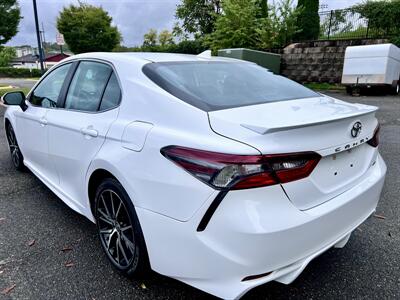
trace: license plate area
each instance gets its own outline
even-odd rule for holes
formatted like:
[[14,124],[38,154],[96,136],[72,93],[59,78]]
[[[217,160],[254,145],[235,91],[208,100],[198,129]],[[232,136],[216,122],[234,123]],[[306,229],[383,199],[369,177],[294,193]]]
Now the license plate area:
[[366,144],[359,145],[361,146],[327,156],[322,158],[317,167],[311,175],[311,180],[325,193],[329,193],[348,185],[362,176],[366,172],[370,165],[374,154],[373,148]]
[[340,194],[351,188],[362,180],[364,175],[376,159],[377,153],[376,149],[365,143],[357,147],[338,153],[324,156],[320,161],[309,177],[299,180],[287,183],[282,185],[290,201],[300,210],[306,210],[331,200]]

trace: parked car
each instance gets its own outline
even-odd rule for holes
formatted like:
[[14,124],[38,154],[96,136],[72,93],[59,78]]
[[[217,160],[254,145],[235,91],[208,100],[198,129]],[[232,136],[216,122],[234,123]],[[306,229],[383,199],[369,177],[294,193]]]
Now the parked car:
[[396,95],[400,93],[400,49],[392,44],[377,44],[379,45],[356,46],[347,47],[346,49],[343,69],[342,84],[345,85],[348,93],[353,95],[353,92],[360,93],[361,89],[372,88],[383,88]]
[[128,276],[141,276],[150,269],[179,280],[219,297],[229,299],[239,298],[254,287],[272,281],[289,284],[299,275],[311,260],[332,247],[343,247],[353,231],[375,211],[385,178],[386,166],[379,153],[379,126],[375,114],[377,107],[343,102],[317,93],[252,63],[227,58],[158,53],[89,53],[71,57],[58,64],[45,74],[26,97],[21,91],[4,94],[3,101],[8,107],[3,118],[13,163],[18,170],[28,168],[71,208],[96,223],[102,248],[115,268]]

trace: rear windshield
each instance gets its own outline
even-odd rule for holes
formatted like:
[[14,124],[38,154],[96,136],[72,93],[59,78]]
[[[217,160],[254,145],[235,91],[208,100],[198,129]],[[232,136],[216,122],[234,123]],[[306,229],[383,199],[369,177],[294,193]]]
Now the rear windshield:
[[143,72],[154,82],[169,93],[182,100],[196,107],[205,111],[211,111],[258,104],[319,96],[319,95],[297,83],[281,76],[275,75],[266,69],[254,64],[239,62],[217,62],[170,62],[152,63],[146,64],[143,68]]

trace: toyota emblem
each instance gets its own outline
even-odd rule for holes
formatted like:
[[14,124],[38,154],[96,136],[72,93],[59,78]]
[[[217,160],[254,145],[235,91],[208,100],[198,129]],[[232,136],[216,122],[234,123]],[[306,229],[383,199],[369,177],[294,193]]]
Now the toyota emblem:
[[361,122],[355,122],[351,130],[351,135],[354,139],[355,138],[361,133],[362,126]]

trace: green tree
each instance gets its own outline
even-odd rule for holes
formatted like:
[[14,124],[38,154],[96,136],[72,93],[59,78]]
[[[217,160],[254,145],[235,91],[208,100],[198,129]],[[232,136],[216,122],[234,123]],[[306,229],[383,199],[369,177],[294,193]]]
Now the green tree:
[[158,41],[161,46],[164,46],[169,45],[174,43],[173,36],[171,32],[167,30],[163,30],[159,33],[158,37]]
[[157,36],[158,38],[157,30],[155,29],[151,29],[145,34],[144,35],[144,39],[143,46],[148,47],[153,47],[157,45]]
[[374,1],[369,0],[361,4],[357,5],[352,8],[353,12],[359,13],[361,17],[368,20],[369,32],[369,37],[390,37],[390,41],[400,46],[400,0]]
[[297,19],[302,9],[293,7],[293,0],[283,0],[275,1],[267,7],[264,13],[260,14],[260,0],[226,0],[222,2],[223,14],[217,19],[215,31],[206,37],[206,44],[210,46],[214,51],[224,48],[241,48],[243,47],[262,50],[263,49],[281,47],[292,41],[293,37],[297,32]]
[[259,12],[256,2],[258,0],[226,0],[222,2],[223,14],[216,19],[215,30],[207,38],[206,43],[209,44],[214,51],[218,49],[243,47],[250,48],[257,48],[260,42],[261,38],[259,29],[263,27],[261,20],[257,17]]
[[298,17],[298,21],[297,25],[299,29],[299,31],[296,36],[296,40],[314,40],[318,38],[320,30],[320,20],[318,12],[319,8],[319,0],[298,0],[297,8],[303,8],[302,11]]
[[173,36],[179,40],[179,41],[183,41],[188,40],[189,36],[182,28],[179,23],[180,22],[176,22],[174,25],[172,32]]
[[185,31],[189,33],[195,34],[197,36],[210,33],[214,31],[215,23],[217,17],[221,12],[221,0],[183,0],[182,3],[177,6],[176,14],[176,18],[182,21],[182,26]]
[[17,34],[18,30],[18,26],[21,18],[20,13],[20,9],[18,5],[17,0],[0,0],[0,45],[7,43],[11,38]]
[[264,26],[259,29],[262,36],[259,48],[263,49],[284,47],[293,41],[294,37],[299,31],[297,23],[298,18],[304,8],[300,7],[296,9],[293,4],[293,0],[280,0],[269,6],[268,15],[265,22],[263,22]]
[[264,18],[268,17],[268,0],[257,0],[256,3],[259,9],[258,17],[262,17]]
[[121,41],[121,35],[116,26],[112,26],[112,18],[102,8],[80,2],[78,6],[72,5],[65,7],[57,19],[57,30],[64,35],[65,40],[72,52],[77,53],[96,51],[112,51]]
[[12,47],[1,47],[0,50],[0,67],[8,67],[12,59],[16,57],[16,52],[14,48]]

